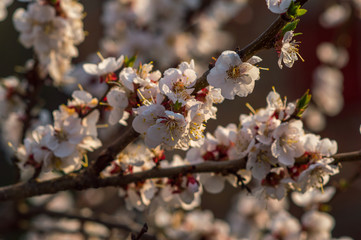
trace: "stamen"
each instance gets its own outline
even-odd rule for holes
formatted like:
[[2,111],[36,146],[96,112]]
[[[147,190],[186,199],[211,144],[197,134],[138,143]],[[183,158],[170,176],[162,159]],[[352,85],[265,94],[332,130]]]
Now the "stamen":
[[152,103],[143,96],[139,89],[137,89],[137,91],[141,97],[141,100],[144,105],[151,105]]
[[276,91],[274,86],[272,86],[272,89],[275,94],[276,92]]
[[16,152],[15,146],[10,142],[7,142],[8,146],[15,152]]
[[323,183],[321,183],[321,191],[323,195],[324,192]]
[[107,124],[100,124],[95,126],[98,128],[106,128],[110,126]]
[[108,103],[104,102],[99,102],[99,105],[106,106],[110,106]]
[[296,53],[300,58],[302,61],[302,62],[306,62],[305,61],[299,53],[298,50]]
[[247,103],[245,104],[248,109],[254,114],[256,115],[256,111],[254,109],[249,103]]
[[99,58],[103,61],[104,61],[104,58],[98,50],[97,54]]
[[81,91],[85,91],[84,90],[81,84],[79,82],[78,87]]

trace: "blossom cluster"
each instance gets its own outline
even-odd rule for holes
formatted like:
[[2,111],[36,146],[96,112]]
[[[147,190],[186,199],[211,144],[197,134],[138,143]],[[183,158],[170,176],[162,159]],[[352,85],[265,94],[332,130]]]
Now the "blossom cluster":
[[78,56],[78,50],[76,46],[83,42],[85,37],[82,20],[83,16],[83,6],[75,0],[64,0],[60,1],[42,0],[38,0],[29,4],[26,10],[21,8],[17,9],[13,16],[13,20],[16,30],[20,32],[19,41],[27,48],[33,48],[42,69],[43,76],[50,75],[56,85],[60,85],[67,81],[65,74],[71,69],[71,59]]
[[[101,142],[97,137],[97,129],[96,125],[99,118],[99,111],[96,110],[91,112],[88,110],[97,105],[98,100],[85,91],[76,91],[72,94],[73,99],[69,101],[67,105],[61,105],[58,110],[53,111],[54,124],[41,125],[35,128],[24,140],[24,145],[20,145],[16,150],[16,155],[19,161],[17,164],[20,169],[21,179],[25,180],[30,178],[37,174],[52,171],[62,171],[66,173],[80,169],[86,161],[86,155],[88,151],[92,151],[102,146]],[[85,112],[89,113],[86,117],[80,118]]]
[[318,136],[313,134],[306,134],[303,129],[302,121],[297,119],[298,112],[303,111],[298,103],[285,103],[276,91],[271,91],[267,97],[267,106],[249,115],[240,115],[240,125],[230,124],[226,127],[219,126],[213,135],[208,132],[202,145],[189,149],[184,160],[177,155],[172,162],[160,161],[165,159],[163,151],[159,147],[149,151],[143,145],[130,146],[102,173],[104,176],[125,175],[158,167],[164,169],[171,167],[213,161],[219,162],[236,160],[241,162],[242,168],[231,172],[188,174],[166,179],[148,179],[141,182],[128,184],[121,192],[121,196],[125,197],[128,208],[142,210],[149,206],[154,207],[166,204],[173,206],[180,206],[188,210],[199,205],[199,197],[203,189],[211,193],[218,193],[222,191],[227,181],[235,187],[241,185],[260,198],[272,198],[280,200],[284,198],[289,190],[303,192],[320,188],[328,182],[329,176],[338,173],[338,166],[330,164],[333,162],[332,156],[337,152],[337,143],[328,139],[322,139]]
[[[187,62],[183,62],[176,68],[170,68],[166,70],[162,76],[160,71],[152,71],[153,67],[152,63],[146,64],[141,64],[136,68],[128,66],[130,64],[124,63],[124,58],[122,55],[119,59],[109,58],[104,59],[98,64],[84,64],[84,69],[87,73],[100,76],[101,80],[106,81],[109,86],[109,91],[104,99],[110,108],[109,123],[113,125],[118,122],[125,125],[125,121],[131,114],[135,115],[132,125],[135,130],[144,136],[146,145],[152,149],[160,145],[166,148],[188,149],[190,145],[193,146],[199,146],[203,139],[204,123],[211,118],[215,118],[216,109],[212,104],[222,102],[223,98],[220,90],[211,86],[204,88],[199,91],[194,93],[197,76],[195,69],[194,61]],[[119,70],[119,74],[114,73]]]
[[[286,104],[276,92],[272,90],[267,97],[267,108],[260,109],[250,115],[241,115],[239,125],[231,124],[224,128],[219,126],[215,133],[215,137],[208,135],[202,148],[194,148],[188,151],[186,159],[190,162],[219,161],[243,159],[247,170],[251,171],[253,179],[258,185],[254,190],[263,194],[268,197],[282,199],[289,189],[304,192],[311,188],[321,188],[328,180],[328,176],[338,173],[338,167],[333,165],[329,165],[333,160],[331,156],[335,154],[337,150],[337,143],[328,139],[322,139],[318,136],[313,134],[306,134],[303,129],[302,121],[297,119],[298,105],[291,103]],[[211,176],[219,178],[219,175],[212,173]]]
[[[144,181],[130,184],[119,190],[120,197],[124,197],[127,210],[137,209],[139,211],[143,211],[147,208],[156,209],[160,206],[167,206],[175,208],[179,207],[190,210],[200,205],[200,197],[203,190],[199,183],[198,177],[191,174],[183,175],[172,178],[148,179]],[[123,153],[119,154],[109,167],[102,172],[102,176],[106,176],[125,175],[139,172],[149,170],[157,166],[164,169],[171,167],[184,165],[187,163],[180,157],[176,154],[172,162],[165,161],[164,151],[158,148],[151,151],[140,143],[133,146],[128,146]]]

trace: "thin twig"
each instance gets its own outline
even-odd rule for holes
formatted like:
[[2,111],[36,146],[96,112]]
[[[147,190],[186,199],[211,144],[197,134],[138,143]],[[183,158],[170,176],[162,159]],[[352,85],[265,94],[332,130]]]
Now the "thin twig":
[[136,237],[133,233],[131,236],[131,239],[134,240],[140,240],[144,234],[148,231],[148,225],[145,223],[142,228],[138,235]]
[[340,153],[333,156],[334,160],[333,164],[334,163],[349,162],[356,161],[360,161],[361,159],[361,151],[353,151],[355,152]]

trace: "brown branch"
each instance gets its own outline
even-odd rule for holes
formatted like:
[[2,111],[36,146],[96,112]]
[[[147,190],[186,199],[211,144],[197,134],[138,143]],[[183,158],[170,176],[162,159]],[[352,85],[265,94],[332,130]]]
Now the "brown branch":
[[[160,169],[156,168],[149,170],[128,175],[103,178],[81,174],[80,175],[70,174],[59,178],[41,182],[37,182],[33,181],[7,186],[0,188],[0,201],[20,199],[45,194],[50,194],[66,190],[84,190],[90,188],[97,188],[111,186],[117,187],[122,186],[126,186],[127,184],[146,180],[146,179],[163,178],[167,177],[169,178],[190,173],[205,173],[209,172],[226,173],[233,172],[244,167],[244,159],[237,160],[218,162],[214,162],[210,161],[199,164],[187,165],[169,168]],[[335,163],[361,160],[361,151],[356,152],[342,153],[334,155]]]
[[347,162],[360,161],[361,159],[361,151],[353,151],[355,152],[340,153],[333,156],[332,158],[334,158],[334,162],[333,163],[337,164],[335,163]]
[[132,234],[131,237],[132,240],[141,240],[145,234],[148,230],[148,225],[145,223],[142,228],[138,235],[136,237],[135,234]]
[[[264,32],[252,42],[242,49],[237,51],[238,54],[242,60],[244,62],[248,60],[257,53],[262,50],[269,49],[273,48],[276,41],[277,36],[284,26],[293,20],[286,15],[288,14],[282,14],[271,24],[265,32]],[[192,92],[194,94],[200,90],[208,86],[207,77],[210,71],[208,70],[199,78],[198,78],[194,87],[196,89]],[[303,6],[308,0],[299,0],[298,2]]]
[[126,186],[127,184],[153,178],[174,177],[180,174],[208,172],[220,172],[229,171],[241,168],[244,162],[243,160],[232,160],[234,161],[214,162],[208,162],[199,164],[182,166],[162,169],[155,168],[150,170],[145,171],[123,176],[118,176],[105,178],[101,178],[84,174],[77,175],[75,174],[71,174],[58,178],[41,182],[32,181],[8,186],[0,188],[0,201],[12,200],[25,198],[45,194],[52,194],[60,191],[69,190],[84,190],[90,188],[97,188],[109,186]]

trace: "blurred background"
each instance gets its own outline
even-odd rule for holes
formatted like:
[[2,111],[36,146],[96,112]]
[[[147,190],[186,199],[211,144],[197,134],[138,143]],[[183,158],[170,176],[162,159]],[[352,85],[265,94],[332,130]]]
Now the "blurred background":
[[[239,114],[250,112],[244,105],[249,102],[255,109],[266,106],[266,96],[272,89],[273,85],[282,96],[287,96],[289,101],[293,101],[303,95],[307,89],[312,89],[315,69],[321,64],[316,52],[317,46],[323,42],[331,42],[346,47],[349,57],[348,65],[340,69],[344,77],[343,88],[344,108],[335,116],[325,116],[326,126],[322,131],[318,132],[321,136],[336,140],[338,144],[338,152],[358,151],[361,147],[360,125],[361,121],[361,24],[360,12],[353,11],[346,21],[326,28],[320,24],[320,18],[331,5],[341,1],[324,1],[311,0],[304,6],[309,12],[302,17],[296,31],[304,34],[295,37],[300,43],[300,53],[305,61],[297,61],[291,69],[285,67],[281,70],[277,64],[278,56],[275,50],[262,51],[257,55],[263,59],[259,66],[270,69],[261,71],[261,79],[257,82],[253,93],[246,98],[237,98],[233,101],[226,101],[218,106],[217,120],[208,121],[207,130],[212,133],[219,124],[225,126],[229,123],[238,123]],[[226,31],[231,37],[226,49],[242,48],[252,41],[270,25],[278,17],[268,10],[264,0],[251,0],[238,13],[223,25],[222,30]],[[332,202],[331,214],[336,218],[336,225],[333,232],[333,237],[349,236],[360,240],[361,232],[360,226],[361,212],[361,179],[359,178],[343,194],[338,194]],[[9,17],[4,21],[0,23],[0,50],[1,54],[0,63],[0,78],[13,75],[15,67],[23,65],[32,55],[32,51],[23,47],[17,40],[18,34],[14,29],[11,17],[14,10],[21,6],[25,7],[26,3],[16,2],[9,7]],[[87,15],[84,20],[85,30],[89,33],[85,40],[79,47],[79,57],[73,60],[75,64],[86,60],[89,55],[97,52],[100,48],[99,42],[104,32],[104,28],[99,20],[103,12],[102,7],[104,1],[84,1],[83,2]],[[203,194],[202,208],[212,210],[217,218],[225,218],[233,197],[238,190],[229,187],[221,194],[214,195],[207,193]],[[67,95],[54,88],[48,87],[41,94],[48,99],[45,107],[52,111],[67,100]],[[0,184],[5,185],[14,182],[16,177],[16,171],[3,152],[0,163]],[[358,171],[360,172],[361,162],[343,163],[341,173],[331,179],[330,183],[335,182],[353,175]],[[222,50],[203,56],[211,62],[211,57],[218,57]],[[293,206],[291,212],[297,216],[301,214],[300,209]],[[207,68],[207,61],[198,72],[202,74]],[[162,68],[155,59],[148,59],[146,61],[154,61],[156,66]],[[223,46],[223,42],[218,43]],[[191,59],[181,59],[187,61]]]

